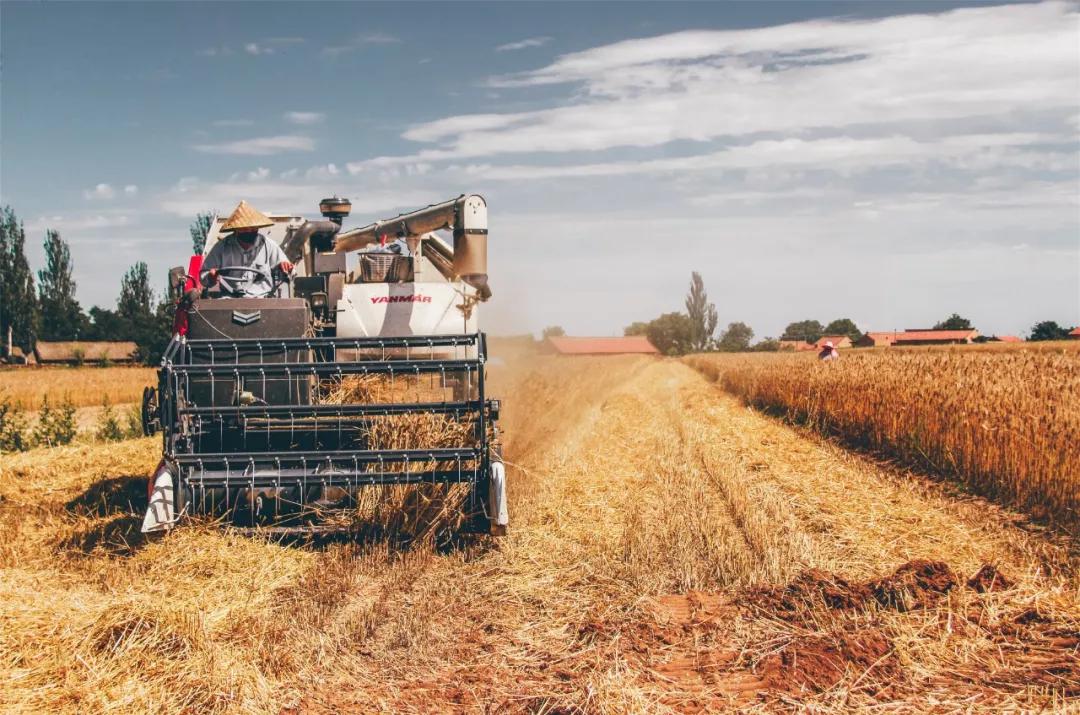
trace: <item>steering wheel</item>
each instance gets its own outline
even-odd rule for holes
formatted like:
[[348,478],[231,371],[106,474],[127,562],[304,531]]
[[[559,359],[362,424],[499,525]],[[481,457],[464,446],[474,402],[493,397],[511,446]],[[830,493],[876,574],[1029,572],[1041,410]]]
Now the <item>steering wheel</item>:
[[288,280],[288,274],[276,267],[270,271],[246,266],[222,266],[217,269],[217,280],[223,291],[228,294],[235,297],[241,294],[240,287],[235,283],[239,277],[231,277],[221,274],[228,272],[248,273],[264,277],[272,284],[267,297],[274,295],[280,286]]

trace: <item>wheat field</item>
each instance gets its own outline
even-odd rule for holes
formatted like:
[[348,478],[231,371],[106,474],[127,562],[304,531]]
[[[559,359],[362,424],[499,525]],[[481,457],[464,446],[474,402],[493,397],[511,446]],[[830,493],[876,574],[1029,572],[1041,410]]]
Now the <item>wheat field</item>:
[[1080,561],[1073,542],[1025,526],[1020,516],[977,498],[959,497],[939,484],[874,462],[745,407],[681,361],[638,357],[522,358],[492,370],[490,393],[504,399],[505,453],[510,464],[511,532],[498,542],[484,539],[447,551],[388,542],[277,543],[202,524],[146,540],[137,531],[147,475],[157,461],[158,443],[149,438],[105,446],[63,447],[0,458],[0,711],[81,713],[656,712],[1049,712],[1076,709],[1080,695]]
[[6,397],[14,405],[25,410],[38,410],[45,398],[53,405],[69,402],[75,407],[100,406],[106,400],[113,405],[140,402],[144,386],[157,384],[156,369],[143,367],[18,367],[14,368],[0,368],[0,398]]
[[956,480],[976,491],[1073,530],[1080,526],[1080,351],[1065,343],[1038,349],[967,349],[846,351],[838,362],[821,363],[808,356],[692,356],[685,360],[747,403],[779,414],[855,445]]

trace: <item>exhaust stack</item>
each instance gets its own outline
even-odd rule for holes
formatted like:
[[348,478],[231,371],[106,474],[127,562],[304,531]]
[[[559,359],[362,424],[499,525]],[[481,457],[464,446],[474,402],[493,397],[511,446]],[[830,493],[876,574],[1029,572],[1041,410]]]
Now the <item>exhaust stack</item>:
[[335,196],[330,198],[326,198],[320,201],[319,208],[322,215],[329,220],[335,223],[340,227],[344,218],[348,216],[351,212],[351,203],[349,199]]

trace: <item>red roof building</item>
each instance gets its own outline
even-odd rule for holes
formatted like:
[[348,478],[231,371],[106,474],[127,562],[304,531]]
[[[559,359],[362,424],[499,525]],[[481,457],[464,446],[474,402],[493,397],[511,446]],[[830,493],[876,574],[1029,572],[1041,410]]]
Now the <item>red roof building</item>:
[[603,355],[626,354],[648,354],[659,355],[659,350],[644,336],[604,337],[582,337],[555,336],[545,339],[545,352],[563,355]]
[[34,351],[38,364],[60,363],[64,364],[99,363],[135,363],[137,352],[136,342],[127,341],[60,341],[56,342],[36,341]]
[[977,330],[927,330],[910,329],[900,332],[895,331],[887,332],[867,332],[856,344],[863,347],[903,346],[945,344],[963,344],[972,343],[979,334]]
[[1012,335],[1002,335],[997,337],[996,335],[997,341],[1009,343],[1019,343],[1024,341],[1020,338]]
[[866,333],[858,340],[856,344],[862,347],[884,347],[893,345],[896,341],[897,336],[902,334],[893,330],[892,332],[870,332]]
[[934,330],[906,330],[896,336],[894,344],[901,345],[961,344],[972,343],[979,334],[976,329],[964,330]]
[[850,348],[853,344],[850,338],[846,335],[838,335],[830,336],[826,335],[821,337],[813,346],[820,351],[824,346],[826,342],[830,342],[834,348]]
[[818,349],[815,345],[802,340],[780,340],[778,350],[781,351],[792,351],[796,352],[811,351]]

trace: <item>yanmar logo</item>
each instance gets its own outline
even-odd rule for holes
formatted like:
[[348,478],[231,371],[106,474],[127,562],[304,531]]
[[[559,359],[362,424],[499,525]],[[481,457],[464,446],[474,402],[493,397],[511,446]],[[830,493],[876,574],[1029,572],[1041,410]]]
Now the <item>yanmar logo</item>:
[[380,296],[369,298],[373,304],[390,303],[429,303],[433,301],[430,296],[418,294],[412,295],[390,296]]

